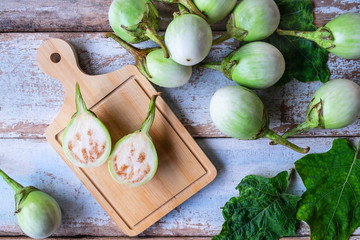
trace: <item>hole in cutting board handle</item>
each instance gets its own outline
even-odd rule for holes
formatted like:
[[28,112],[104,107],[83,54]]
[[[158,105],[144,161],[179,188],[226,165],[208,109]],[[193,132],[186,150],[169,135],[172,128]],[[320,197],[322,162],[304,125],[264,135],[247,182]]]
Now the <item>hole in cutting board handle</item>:
[[50,56],[51,61],[54,63],[59,63],[61,60],[61,55],[58,53],[52,53]]

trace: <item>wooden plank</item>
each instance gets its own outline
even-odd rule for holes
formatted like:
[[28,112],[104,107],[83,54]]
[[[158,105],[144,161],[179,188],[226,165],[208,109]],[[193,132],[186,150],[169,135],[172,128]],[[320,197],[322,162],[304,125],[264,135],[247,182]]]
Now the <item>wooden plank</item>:
[[[101,74],[114,71],[128,64],[134,64],[134,59],[112,39],[104,39],[102,33],[9,33],[0,35],[0,51],[2,58],[2,63],[0,67],[0,95],[2,99],[0,103],[0,138],[17,138],[21,137],[44,138],[44,130],[55,117],[63,103],[64,97],[64,89],[58,81],[42,73],[35,62],[36,52],[42,41],[53,37],[65,39],[74,45],[82,68],[87,74]],[[211,122],[208,106],[212,95],[218,88],[234,83],[224,77],[222,73],[211,70],[194,67],[192,77],[189,83],[180,88],[168,89],[155,86],[157,90],[163,92],[162,96],[191,134],[197,137],[224,137]],[[295,80],[278,89],[274,87],[258,92],[268,110],[271,122],[270,127],[278,132],[282,132],[288,128],[304,120],[307,105],[316,89],[322,84],[318,82],[302,83]],[[330,54],[329,66],[332,74],[331,78],[348,78],[360,83],[360,60],[347,60],[338,58]],[[360,134],[360,119],[347,128],[336,130],[312,130],[301,136],[356,136]],[[238,43],[232,39],[220,45],[214,46],[206,61],[218,61],[238,47]],[[137,45],[141,47],[153,47],[155,43],[149,42]]]
[[[266,139],[250,141],[241,141],[223,138],[215,139],[197,139],[198,143],[217,168],[218,176],[212,183],[171,212],[144,232],[141,236],[153,237],[168,236],[166,237],[183,236],[201,237],[214,236],[220,232],[223,220],[220,208],[233,196],[238,194],[235,188],[242,178],[248,175],[253,174],[271,177],[280,172],[294,167],[294,162],[303,155],[281,146],[269,146]],[[15,179],[24,185],[33,185],[55,197],[58,201],[63,211],[63,224],[54,236],[124,236],[101,207],[45,140],[29,139],[0,139],[0,165],[2,169]],[[0,236],[17,236],[22,234],[13,215],[14,204],[13,199],[13,192],[1,179],[0,184],[1,197],[0,202]],[[329,151],[333,138],[301,139],[293,139],[295,144],[302,146],[308,145],[312,147],[312,153]],[[288,190],[292,194],[300,195],[305,191],[299,176],[295,176]],[[301,223],[300,228],[297,232],[297,236],[309,236],[309,229],[305,223]],[[355,144],[359,141],[360,137],[348,139]],[[360,228],[353,233],[360,236]]]
[[[75,31],[111,31],[108,21],[108,10],[112,0],[100,1],[102,0],[92,1],[80,0],[76,1],[48,0],[44,1],[28,0],[25,5],[22,1],[11,0],[0,2],[0,32],[34,32]],[[359,4],[358,0],[348,0],[344,1],[336,0],[312,0],[315,9],[314,10],[316,15],[314,23],[318,26],[322,26],[337,15],[347,12],[359,12]],[[165,30],[167,25],[172,19],[172,13],[177,10],[177,6],[173,4],[167,5],[167,4],[155,2],[157,8],[161,17],[160,29]],[[225,30],[225,21],[212,25],[213,30]]]

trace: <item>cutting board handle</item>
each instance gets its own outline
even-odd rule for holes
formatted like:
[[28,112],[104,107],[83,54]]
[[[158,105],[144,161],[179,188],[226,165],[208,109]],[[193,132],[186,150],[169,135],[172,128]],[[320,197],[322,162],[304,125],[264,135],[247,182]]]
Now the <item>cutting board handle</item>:
[[73,92],[77,81],[79,82],[83,79],[85,74],[80,68],[78,62],[77,56],[73,46],[64,40],[60,39],[50,39],[43,42],[39,48],[36,57],[38,65],[43,72],[52,77],[60,81],[64,87],[66,92]]

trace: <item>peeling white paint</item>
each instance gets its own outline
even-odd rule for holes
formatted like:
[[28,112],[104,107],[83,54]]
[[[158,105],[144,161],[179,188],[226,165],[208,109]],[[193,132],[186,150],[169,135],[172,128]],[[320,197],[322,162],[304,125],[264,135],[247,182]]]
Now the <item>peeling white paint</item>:
[[[43,137],[44,128],[53,120],[61,107],[64,96],[64,89],[58,81],[47,76],[38,69],[35,59],[37,49],[43,40],[53,37],[68,39],[74,46],[79,56],[80,64],[88,74],[101,74],[113,71],[129,64],[134,64],[134,58],[112,40],[103,38],[101,33],[30,33],[28,34],[0,34],[0,50],[2,57],[2,63],[0,67],[0,94],[3,98],[0,102],[0,127],[4,132],[0,132],[0,137]],[[224,77],[222,73],[211,70],[194,67],[194,73],[189,83],[180,88],[168,89],[156,87],[159,91],[163,92],[163,97],[173,110],[183,124],[189,128],[195,129],[194,136],[220,136],[221,134],[211,123],[208,107],[212,95],[218,88],[235,83]],[[307,83],[293,81],[280,88],[274,87],[257,92],[263,101],[270,115],[270,127],[280,131],[284,130],[288,124],[295,124],[303,121],[305,112],[312,95],[321,84],[317,82]],[[329,66],[332,74],[331,78],[349,78],[360,84],[359,60],[346,60],[330,55]],[[229,40],[223,44],[214,47],[205,61],[218,61],[237,48],[238,44],[235,40]],[[360,134],[360,121],[356,121],[352,126],[338,130],[310,131],[308,135],[328,135],[332,134],[343,135],[350,134],[354,136]],[[151,41],[136,45],[140,48],[156,46]]]
[[[220,208],[233,196],[238,194],[235,188],[242,178],[251,174],[255,174],[267,177],[271,177],[282,171],[294,168],[294,161],[304,156],[282,146],[268,146],[269,140],[265,139],[245,141],[218,138],[220,139],[196,139],[200,146],[216,167],[218,171],[218,175],[214,181],[159,221],[143,233],[142,236],[213,236],[219,232],[223,223],[223,219]],[[0,152],[7,152],[9,156],[4,165],[4,161],[0,162],[0,168],[7,172],[7,167],[16,162],[20,169],[27,161],[31,163],[35,171],[31,174],[25,175],[19,174],[14,170],[10,171],[15,179],[24,185],[33,185],[53,196],[59,203],[63,212],[63,225],[55,236],[72,236],[79,235],[102,236],[124,236],[104,211],[82,184],[45,140],[0,140]],[[0,223],[0,232],[5,235],[16,234],[21,234],[13,214],[14,203],[12,190],[6,185],[4,181],[0,180],[0,213],[2,217]],[[334,138],[327,138],[305,139],[289,139],[300,146],[310,145],[312,153],[327,152],[330,148]],[[299,176],[295,177],[289,188],[289,192],[300,196],[305,190]],[[309,233],[308,227],[303,223],[298,235],[305,235]],[[23,159],[24,155],[24,149],[32,149],[31,157]],[[355,145],[360,139],[359,137],[350,139]],[[354,234],[360,234],[359,229]]]

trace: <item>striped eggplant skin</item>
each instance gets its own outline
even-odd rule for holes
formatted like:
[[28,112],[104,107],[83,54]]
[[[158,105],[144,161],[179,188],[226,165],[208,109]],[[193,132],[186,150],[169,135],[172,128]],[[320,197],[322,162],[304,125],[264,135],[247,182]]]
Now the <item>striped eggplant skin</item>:
[[150,0],[114,0],[110,6],[108,16],[110,25],[115,33],[126,42],[135,43],[144,41],[148,39],[146,35],[142,39],[138,39],[130,34],[124,29],[120,26],[130,27],[140,23],[144,16],[145,7],[148,2],[152,10],[158,15],[156,8],[154,6]]
[[28,195],[21,203],[21,211],[17,215],[18,223],[23,232],[28,236],[32,238],[39,239],[46,238],[53,234],[60,226],[62,217],[61,210],[56,200],[47,194],[43,192],[39,191],[31,191]]
[[257,95],[253,92],[245,87],[233,85],[224,87],[216,91],[211,100],[210,105],[210,112],[211,118],[217,128],[226,135],[238,139],[243,140],[256,138],[257,135],[263,127],[266,117],[264,111],[264,105]]
[[347,13],[339,16],[335,18],[326,24],[325,27],[329,29],[332,34],[334,39],[332,44],[336,47],[327,50],[337,56],[347,59],[355,59],[360,58],[360,13]]
[[[307,114],[307,119],[310,123],[312,119],[318,119],[319,127],[327,129],[336,129],[345,127],[351,124],[359,117],[360,113],[360,86],[354,82],[350,80],[344,79],[335,79],[326,83],[319,88],[315,93],[311,102],[308,107]],[[312,111],[321,100],[321,107],[322,105],[320,120],[319,117],[319,111]]]
[[208,18],[210,23],[213,24],[218,22],[222,20],[227,17],[234,8],[236,4],[237,0],[193,0],[193,1],[199,10],[205,14]]
[[199,16],[194,14],[184,13],[179,16],[175,17],[173,21],[169,25],[165,33],[165,43],[170,53],[170,57],[176,62],[182,65],[187,66],[192,66],[202,61],[209,53],[212,46],[212,31],[208,23],[204,19]]
[[184,66],[179,64],[170,58],[164,58],[162,49],[158,49],[149,53],[146,57],[146,62],[147,70],[150,76],[148,80],[161,87],[173,88],[182,86],[188,82],[192,74],[192,66]]
[[236,27],[247,31],[247,36],[242,40],[247,41],[253,41],[262,40],[266,38],[272,34],[277,28],[280,22],[280,12],[274,0],[243,0],[235,7],[234,14],[235,23]]
[[226,60],[230,63],[236,61],[237,63],[234,68],[232,68],[230,73],[232,80],[238,84],[249,88],[256,89],[264,89],[272,86],[279,81],[283,74],[285,70],[285,61],[283,56],[277,48],[270,44],[263,42],[253,42],[243,46],[235,52],[229,60]]

